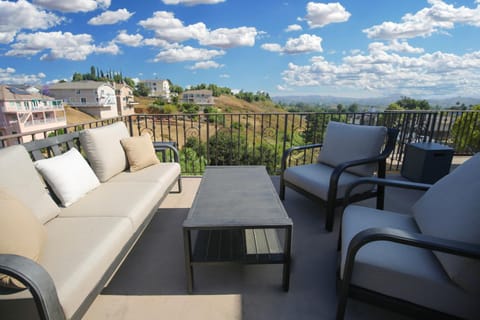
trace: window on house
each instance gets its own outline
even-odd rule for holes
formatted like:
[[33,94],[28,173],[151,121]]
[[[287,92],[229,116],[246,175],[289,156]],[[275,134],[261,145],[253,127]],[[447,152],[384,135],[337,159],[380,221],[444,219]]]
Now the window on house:
[[81,101],[82,104],[86,104],[86,98],[83,98],[82,96]]
[[82,91],[78,89],[76,92],[76,94],[80,94],[81,92]]

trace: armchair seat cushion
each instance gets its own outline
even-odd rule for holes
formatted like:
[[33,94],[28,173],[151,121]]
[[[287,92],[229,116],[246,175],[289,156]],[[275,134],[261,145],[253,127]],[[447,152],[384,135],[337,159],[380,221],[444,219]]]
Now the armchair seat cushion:
[[[351,281],[354,285],[450,314],[466,318],[472,318],[480,313],[479,296],[471,295],[451,281],[436,257],[431,251],[386,241],[377,241],[366,245],[359,250],[356,257]],[[416,233],[420,232],[412,216],[398,213],[351,205],[344,212],[342,228],[341,269],[341,275],[343,273],[348,247],[351,240],[357,233],[368,228],[381,227],[390,227]]]
[[[328,193],[330,182],[330,177],[334,169],[330,166],[319,163],[306,165],[296,166],[287,168],[284,172],[284,180],[293,184],[303,189],[308,191],[318,197],[325,200],[328,199]],[[337,190],[337,199],[343,198],[348,185],[357,180],[359,176],[347,172],[343,172],[340,177]],[[365,184],[354,189],[354,194],[366,192],[372,190],[374,186]]]

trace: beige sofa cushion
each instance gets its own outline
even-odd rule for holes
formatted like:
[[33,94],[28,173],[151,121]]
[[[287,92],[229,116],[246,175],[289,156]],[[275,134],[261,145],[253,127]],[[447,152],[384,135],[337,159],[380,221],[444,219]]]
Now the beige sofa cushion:
[[130,168],[130,172],[134,172],[147,167],[153,165],[160,163],[160,162],[156,154],[149,134],[143,134],[145,135],[134,137],[130,137],[121,139],[120,141],[125,151]]
[[[480,160],[479,152],[452,172],[435,183],[416,203],[412,209],[415,219],[422,233],[438,237],[480,245]],[[480,294],[480,261],[451,255],[438,252],[434,252],[450,278],[460,286],[471,293]]]
[[40,160],[35,162],[35,166],[40,172],[52,189],[58,198],[65,207],[70,205],[82,197],[87,193],[100,185],[98,178],[86,161],[77,149],[73,148],[63,154],[51,158]]
[[[350,161],[363,159],[378,156],[381,152],[382,147],[385,142],[387,133],[387,129],[382,126],[370,126],[346,124],[338,122],[329,121],[324,141],[318,159],[319,162],[327,164],[334,167],[342,163]],[[351,173],[362,176],[368,176],[372,175],[376,168],[376,163],[351,167],[346,170]]]
[[[13,254],[23,256],[33,260],[37,262],[46,239],[46,232],[43,225],[23,203],[0,187],[0,254]],[[0,274],[0,286],[12,288],[26,288],[23,284],[17,280],[4,274]]]
[[11,194],[16,197],[29,208],[38,219],[43,223],[45,223],[59,214],[60,209],[52,199],[48,192],[47,188],[36,169],[27,151],[23,145],[16,145],[0,149],[0,187],[4,188]]
[[48,234],[48,238],[39,262],[45,268],[52,278],[55,284],[60,302],[64,310],[67,319],[71,318],[74,313],[100,280],[105,272],[120,252],[134,232],[127,218],[101,217],[64,218],[58,217],[45,225]]
[[129,136],[128,130],[123,122],[116,122],[107,126],[92,129],[88,129],[81,131],[79,136],[82,147],[86,154],[87,158],[95,173],[101,182],[105,182],[115,175],[125,170],[127,166],[127,159],[123,148],[120,143],[120,140]]

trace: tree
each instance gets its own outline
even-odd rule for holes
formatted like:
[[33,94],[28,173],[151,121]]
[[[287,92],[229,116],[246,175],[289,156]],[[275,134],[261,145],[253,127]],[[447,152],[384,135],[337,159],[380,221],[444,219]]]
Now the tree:
[[145,83],[140,82],[135,86],[134,95],[138,96],[142,96],[145,97],[149,95],[150,91],[150,90],[146,85]]
[[465,151],[470,152],[476,152],[480,151],[480,105],[475,106],[471,109],[479,112],[467,112],[462,114],[455,122],[452,128],[452,134],[455,145],[455,148],[457,152]]
[[404,110],[401,106],[396,103],[391,103],[386,109],[386,111],[399,111]]
[[356,103],[352,103],[348,108],[348,112],[355,113],[359,112],[359,105]]
[[430,106],[427,100],[417,100],[404,96],[399,100],[395,102],[395,103],[403,109],[408,110],[428,110],[432,108]]

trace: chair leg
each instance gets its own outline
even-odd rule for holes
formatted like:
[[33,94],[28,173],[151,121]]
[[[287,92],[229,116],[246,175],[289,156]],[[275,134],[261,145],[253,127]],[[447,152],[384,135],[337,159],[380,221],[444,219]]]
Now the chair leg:
[[332,203],[328,202],[326,208],[326,216],[325,229],[330,232],[333,230],[334,216],[335,207]]

